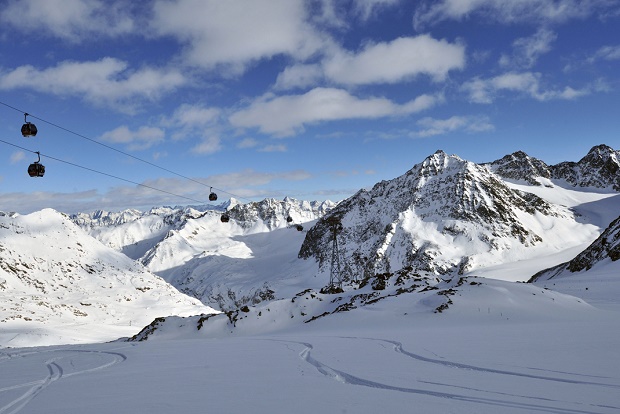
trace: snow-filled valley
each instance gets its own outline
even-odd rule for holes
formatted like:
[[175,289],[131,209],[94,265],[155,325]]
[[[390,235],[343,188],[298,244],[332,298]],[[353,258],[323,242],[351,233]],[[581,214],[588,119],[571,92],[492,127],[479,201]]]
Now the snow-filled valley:
[[[289,199],[198,208],[157,208],[150,211],[101,212],[71,216],[49,210],[26,215],[0,213],[0,413],[216,412],[333,413],[419,412],[486,413],[620,413],[620,219],[618,184],[619,151],[599,145],[579,162],[549,166],[520,152],[483,166],[438,151],[395,180],[382,182],[339,203],[313,203]],[[328,286],[336,252],[339,265],[339,283]],[[220,221],[223,210],[231,217],[227,224]]]

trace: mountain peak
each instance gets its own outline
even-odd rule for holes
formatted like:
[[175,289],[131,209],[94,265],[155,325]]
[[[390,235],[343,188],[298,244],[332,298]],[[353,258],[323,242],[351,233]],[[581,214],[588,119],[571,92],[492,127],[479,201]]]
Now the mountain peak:
[[[352,269],[364,269],[357,274],[391,272],[407,268],[431,275],[446,274],[465,271],[476,267],[482,256],[502,246],[511,245],[518,249],[534,246],[542,241],[539,230],[523,221],[522,217],[532,216],[532,224],[539,217],[562,220],[572,220],[572,214],[564,209],[556,208],[534,195],[513,190],[487,168],[438,150],[404,175],[391,180],[378,183],[369,192],[360,192],[338,205],[330,215],[338,217],[343,226],[342,239],[339,243],[347,258],[345,265]],[[330,257],[331,232],[328,220],[322,219],[308,233],[298,255],[302,258],[314,257],[322,269]]]
[[565,179],[569,184],[578,187],[587,187],[606,188],[610,187],[616,191],[620,191],[620,158],[620,152],[606,145],[602,144],[591,148],[587,155],[577,162],[566,162],[560,163],[552,167],[553,171],[553,178]]
[[521,181],[525,181],[532,185],[541,186],[537,179],[538,177],[551,178],[551,171],[548,165],[541,160],[531,157],[523,151],[516,151],[486,165],[494,172],[505,179]]

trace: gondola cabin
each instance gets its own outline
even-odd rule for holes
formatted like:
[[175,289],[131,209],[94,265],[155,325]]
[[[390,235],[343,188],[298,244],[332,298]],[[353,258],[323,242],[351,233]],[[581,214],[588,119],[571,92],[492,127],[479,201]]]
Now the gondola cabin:
[[210,190],[209,199],[209,201],[216,201],[218,197],[217,198],[217,194],[212,191],[212,187]]
[[299,230],[300,232],[303,231],[303,226],[298,224],[298,225],[295,226],[298,232]]
[[230,219],[229,215],[227,214],[222,214],[221,217],[221,222],[224,223],[228,223]]
[[23,137],[32,137],[36,136],[38,131],[36,126],[33,123],[27,122],[22,126],[21,131]]
[[45,167],[39,162],[41,161],[40,152],[35,152],[38,156],[38,160],[28,166],[28,173],[30,177],[43,177],[45,172]]
[[30,164],[28,168],[28,173],[30,177],[43,177],[45,172],[45,167],[41,164],[39,162],[35,162],[31,164]]
[[287,223],[291,223],[293,220],[291,216],[288,216],[286,219]]

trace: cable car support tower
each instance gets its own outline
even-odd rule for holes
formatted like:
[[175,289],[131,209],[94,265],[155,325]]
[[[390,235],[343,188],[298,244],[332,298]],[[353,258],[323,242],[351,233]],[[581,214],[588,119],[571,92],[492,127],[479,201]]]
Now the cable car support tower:
[[328,226],[330,226],[332,242],[332,249],[330,273],[330,279],[328,289],[332,291],[338,290],[342,291],[342,285],[346,278],[345,272],[342,269],[338,245],[338,234],[343,228],[339,219],[335,217],[331,217],[327,219]]

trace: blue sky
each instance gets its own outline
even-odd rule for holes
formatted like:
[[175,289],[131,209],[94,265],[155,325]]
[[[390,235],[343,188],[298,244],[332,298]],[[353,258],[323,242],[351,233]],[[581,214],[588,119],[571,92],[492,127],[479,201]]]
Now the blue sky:
[[[550,164],[579,160],[592,146],[604,143],[620,150],[620,3],[616,0],[226,0],[0,0],[0,109],[0,210],[25,213],[47,207],[70,213],[97,209],[116,210],[147,206],[195,204],[206,199],[212,186],[223,200],[233,195],[246,201],[289,196],[305,200],[344,199],[361,188],[399,176],[439,148],[473,162],[489,162],[520,149]],[[30,178],[25,170],[37,157],[32,151],[40,151],[46,170],[45,178]],[[22,138],[23,111],[31,114],[40,134],[32,138]]]

